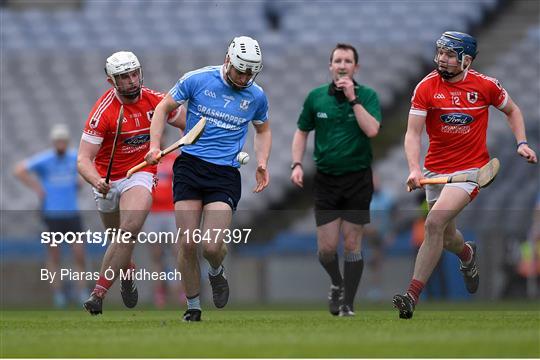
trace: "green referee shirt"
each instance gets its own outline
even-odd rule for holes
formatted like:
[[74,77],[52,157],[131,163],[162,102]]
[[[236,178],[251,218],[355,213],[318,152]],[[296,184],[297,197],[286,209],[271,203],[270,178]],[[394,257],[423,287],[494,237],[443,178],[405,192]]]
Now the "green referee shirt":
[[[302,111],[298,120],[298,127],[301,131],[308,132],[315,129],[315,143],[314,160],[319,171],[331,175],[340,175],[365,169],[371,166],[372,158],[372,152],[369,138],[364,133],[359,126],[351,106],[348,102],[342,91],[337,91],[332,83],[323,85],[312,90],[305,100]],[[355,82],[355,92],[363,107],[380,123],[381,119],[381,112],[378,97],[374,90],[366,86],[360,85]]]

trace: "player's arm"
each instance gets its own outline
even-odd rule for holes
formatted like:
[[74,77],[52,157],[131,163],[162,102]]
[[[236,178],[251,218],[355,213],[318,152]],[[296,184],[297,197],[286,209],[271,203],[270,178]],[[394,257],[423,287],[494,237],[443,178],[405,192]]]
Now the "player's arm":
[[272,135],[268,119],[264,122],[258,123],[254,123],[255,130],[254,145],[254,149],[256,156],[257,162],[256,179],[257,183],[255,188],[253,191],[257,193],[261,191],[269,185],[269,173],[267,169],[268,161],[270,155],[272,140]]
[[530,148],[527,142],[524,120],[522,113],[520,109],[510,97],[508,94],[508,99],[506,105],[500,110],[507,116],[507,120],[516,140],[516,144],[520,144],[517,149],[518,154],[523,157],[526,158],[529,163],[537,163],[537,156],[534,150]]
[[81,139],[77,160],[77,165],[79,173],[84,179],[88,183],[98,190],[101,193],[106,194],[110,189],[110,185],[105,182],[105,179],[100,176],[94,165],[94,160],[102,144],[95,144]]
[[294,135],[291,149],[292,157],[292,164],[297,164],[292,170],[291,176],[290,178],[293,183],[299,187],[303,187],[303,171],[302,162],[307,144],[309,132],[304,131],[297,129]]
[[184,104],[178,108],[178,109],[172,118],[168,120],[168,123],[173,126],[178,128],[183,131],[185,130],[186,124],[187,111]]
[[406,183],[410,189],[421,188],[420,180],[422,176],[420,165],[421,139],[422,134],[425,124],[425,116],[421,115],[409,114],[408,121],[407,131],[405,135],[404,147],[410,173]]
[[43,199],[45,193],[43,188],[41,184],[37,178],[28,169],[27,162],[25,159],[24,161],[17,163],[14,168],[13,172],[15,177],[17,177],[21,182],[32,190],[37,194],[40,199]]
[[150,151],[146,154],[145,159],[149,164],[156,164],[158,161],[157,156],[160,151],[161,140],[165,125],[170,113],[179,107],[181,105],[175,101],[170,94],[167,94],[160,102],[157,106],[152,117],[152,120],[150,128]]

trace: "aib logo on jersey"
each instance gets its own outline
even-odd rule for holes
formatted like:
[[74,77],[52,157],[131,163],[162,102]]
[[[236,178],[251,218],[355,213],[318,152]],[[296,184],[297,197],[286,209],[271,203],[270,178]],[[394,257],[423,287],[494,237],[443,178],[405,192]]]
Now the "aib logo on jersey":
[[137,135],[124,140],[124,143],[128,145],[134,146],[138,146],[144,144],[150,140],[150,135],[148,134],[140,134],[142,135]]
[[461,126],[467,125],[474,121],[474,119],[471,115],[460,113],[452,113],[448,114],[444,114],[440,116],[442,122],[443,122],[448,125]]

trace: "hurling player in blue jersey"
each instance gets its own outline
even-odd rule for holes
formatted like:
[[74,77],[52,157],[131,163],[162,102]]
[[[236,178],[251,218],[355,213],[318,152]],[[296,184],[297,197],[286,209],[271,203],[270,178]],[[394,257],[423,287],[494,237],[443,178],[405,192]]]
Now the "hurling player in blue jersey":
[[[77,192],[80,184],[77,169],[77,151],[68,147],[70,135],[67,127],[62,124],[57,124],[51,129],[50,138],[53,144],[53,148],[39,153],[15,165],[14,175],[37,195],[40,201],[42,218],[50,232],[77,232],[82,230],[77,199]],[[60,268],[60,247],[47,246],[47,270],[58,272]],[[76,272],[81,272],[85,270],[84,244],[72,243],[72,247]],[[67,306],[67,298],[64,292],[60,281],[54,281],[52,285],[54,296],[54,306],[59,307]],[[85,299],[87,292],[85,281],[78,281],[78,300]]]
[[203,255],[210,265],[209,276],[215,306],[222,309],[228,302],[229,288],[222,263],[227,251],[223,236],[214,236],[230,226],[232,215],[241,196],[241,181],[236,158],[244,144],[250,122],[256,129],[254,145],[257,163],[255,192],[261,192],[269,183],[267,164],[271,147],[271,132],[268,119],[268,101],[263,89],[253,81],[262,69],[262,55],[258,42],[250,37],[242,36],[233,39],[229,46],[223,65],[206,67],[186,73],[176,84],[156,108],[152,119],[150,150],[146,157],[147,162],[155,164],[165,120],[169,113],[188,101],[186,133],[205,115],[207,121],[205,130],[196,144],[184,147],[173,168],[174,174],[173,188],[177,227],[182,230],[179,265],[189,307],[184,315],[184,321],[201,321],[201,310],[199,298],[200,286],[200,269],[197,254],[197,245],[192,237],[194,229],[200,229],[202,234],[211,233],[211,241],[203,241]]

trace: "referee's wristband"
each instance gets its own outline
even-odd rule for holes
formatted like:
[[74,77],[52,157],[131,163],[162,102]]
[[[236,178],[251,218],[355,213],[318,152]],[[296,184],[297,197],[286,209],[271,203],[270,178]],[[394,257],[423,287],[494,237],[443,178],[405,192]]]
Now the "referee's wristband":
[[517,145],[516,149],[520,149],[518,148],[522,145],[528,145],[528,142],[526,141],[521,141],[523,142],[519,142]]

